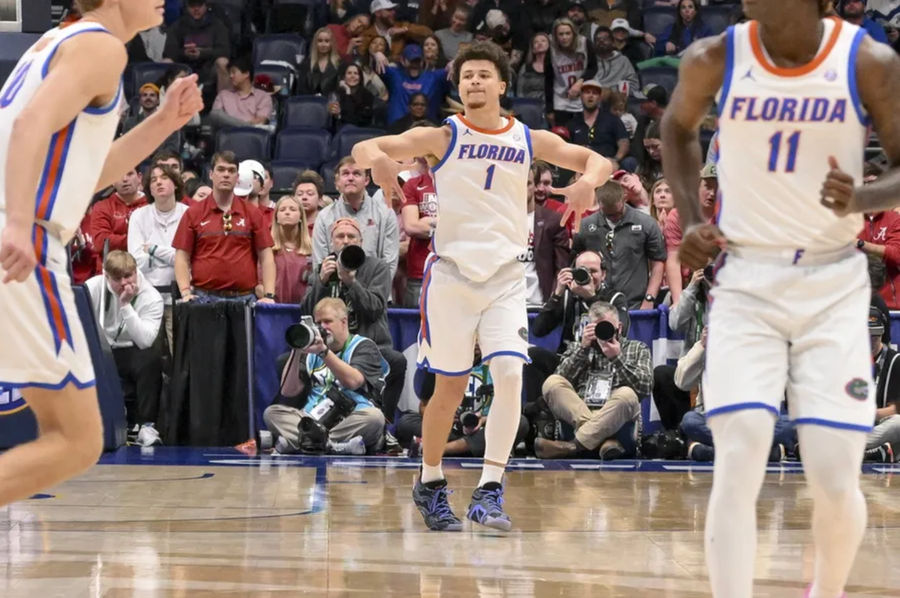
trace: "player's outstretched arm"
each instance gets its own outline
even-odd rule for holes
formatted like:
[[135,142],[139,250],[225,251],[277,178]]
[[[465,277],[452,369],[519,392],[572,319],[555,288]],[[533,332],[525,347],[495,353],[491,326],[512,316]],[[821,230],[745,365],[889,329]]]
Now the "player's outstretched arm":
[[115,141],[106,160],[97,185],[96,190],[103,189],[121,178],[123,174],[141,162],[161,145],[170,135],[184,126],[203,108],[202,96],[197,84],[197,74],[175,80],[170,86],[160,108],[136,127]]
[[864,186],[841,170],[841,166],[833,157],[830,161],[831,170],[827,176],[821,191],[823,205],[832,209],[841,216],[853,212],[877,212],[891,209],[900,205],[900,113],[900,59],[890,46],[875,41],[867,35],[858,49],[856,79],[860,98],[870,117],[888,160],[889,169],[874,182]]
[[567,207],[561,221],[566,222],[571,213],[574,217],[574,230],[578,231],[580,227],[581,214],[594,204],[594,190],[606,183],[612,173],[612,165],[610,161],[586,147],[565,142],[556,134],[541,130],[531,130],[534,157],[582,174],[576,182],[563,189],[552,189],[553,193],[563,195],[567,198]]
[[363,141],[354,145],[352,155],[358,166],[371,170],[371,179],[382,189],[387,206],[391,206],[392,193],[396,192],[402,199],[403,191],[397,179],[400,172],[409,168],[400,163],[416,157],[432,155],[440,159],[446,153],[451,137],[450,126],[438,127],[416,127],[398,135],[383,136]]
[[[38,183],[52,136],[73,121],[79,113],[95,101],[111,101],[116,93],[127,58],[124,47],[119,40],[105,33],[87,33],[73,37],[60,45],[52,61],[48,74],[32,98],[15,119],[9,138],[10,150],[5,166],[6,225],[3,232],[0,250],[0,266],[5,271],[4,282],[24,280],[34,269],[36,261],[31,243]],[[42,68],[36,64],[31,68]]]
[[680,64],[678,82],[661,122],[664,173],[673,195],[680,219],[684,238],[678,253],[681,261],[693,269],[705,266],[710,258],[715,256],[724,245],[724,239],[716,226],[704,224],[698,198],[702,160],[698,130],[723,83],[726,58],[725,34],[698,40],[689,46]]

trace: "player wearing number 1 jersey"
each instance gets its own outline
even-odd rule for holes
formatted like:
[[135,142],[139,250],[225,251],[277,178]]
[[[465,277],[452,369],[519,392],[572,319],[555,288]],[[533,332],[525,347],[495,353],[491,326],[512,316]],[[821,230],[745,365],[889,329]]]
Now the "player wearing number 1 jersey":
[[568,144],[547,131],[532,131],[518,120],[500,115],[500,99],[509,84],[509,64],[503,51],[493,43],[481,41],[462,51],[454,62],[453,75],[466,111],[447,119],[441,128],[415,128],[400,135],[376,138],[355,145],[353,155],[359,165],[372,168],[374,181],[384,189],[386,199],[398,188],[397,176],[404,167],[396,162],[427,154],[440,158],[434,169],[439,218],[425,272],[420,304],[422,315],[419,348],[419,365],[436,373],[435,389],[423,419],[423,468],[412,494],[430,529],[456,531],[462,526],[450,509],[440,461],[455,413],[466,390],[476,335],[485,361],[489,360],[495,393],[487,424],[484,470],[467,512],[470,520],[505,531],[512,526],[502,507],[502,477],[519,424],[522,362],[527,360],[528,331],[524,268],[517,258],[528,242],[527,183],[532,159],[541,159],[584,174],[575,184],[557,192],[568,197],[567,211],[578,215],[592,204],[594,189],[607,181],[612,167],[606,159],[583,147]]
[[[674,193],[685,234],[680,250],[681,261],[691,268],[703,267],[722,250],[709,315],[704,399],[717,450],[706,524],[706,559],[715,598],[751,598],[756,540],[756,505],[780,403],[785,393],[798,432],[805,473],[814,504],[812,527],[816,554],[809,597],[828,598],[841,596],[865,528],[866,505],[858,483],[865,442],[875,416],[867,324],[870,291],[866,258],[853,247],[863,218],[850,212],[878,211],[899,201],[898,168],[900,161],[900,61],[890,48],[874,42],[859,27],[824,15],[831,0],[743,0],[745,13],[753,20],[691,45],[682,61],[679,82],[662,123],[665,173]],[[720,193],[717,225],[703,224],[696,198],[701,157],[696,131],[714,100],[719,111],[718,168]],[[873,121],[893,169],[870,188],[854,190],[853,181],[860,181],[869,120]]]
[[48,31],[24,53],[0,92],[0,303],[0,328],[5,336],[0,349],[0,388],[19,388],[37,420],[40,436],[36,441],[14,448],[0,456],[0,505],[26,497],[47,486],[58,483],[94,464],[102,447],[102,424],[96,397],[94,374],[85,335],[78,318],[67,272],[67,254],[65,248],[79,224],[95,190],[110,185],[138,163],[203,107],[195,76],[182,79],[169,87],[164,105],[131,132],[113,143],[122,97],[121,76],[127,60],[124,44],[139,32],[162,23],[163,0],[75,0],[84,18],[73,24]]

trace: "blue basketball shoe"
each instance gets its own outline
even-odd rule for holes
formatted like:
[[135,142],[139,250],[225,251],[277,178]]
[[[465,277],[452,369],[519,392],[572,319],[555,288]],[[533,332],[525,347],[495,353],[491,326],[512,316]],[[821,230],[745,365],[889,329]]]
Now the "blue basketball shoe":
[[482,525],[503,531],[509,531],[511,527],[511,522],[508,516],[502,509],[503,500],[503,488],[500,483],[490,482],[478,488],[473,493],[467,514],[467,518]]
[[447,497],[449,493],[446,480],[442,480],[426,483],[421,483],[421,478],[418,474],[413,489],[413,500],[421,513],[428,528],[434,531],[462,531],[462,521],[453,514]]

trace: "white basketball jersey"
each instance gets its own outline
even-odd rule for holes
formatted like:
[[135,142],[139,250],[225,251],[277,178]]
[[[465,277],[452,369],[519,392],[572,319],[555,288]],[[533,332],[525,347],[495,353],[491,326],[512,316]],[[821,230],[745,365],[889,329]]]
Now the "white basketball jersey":
[[493,131],[480,130],[461,115],[454,115],[443,122],[451,127],[452,137],[446,153],[433,170],[438,200],[439,220],[433,239],[432,252],[456,265],[462,275],[478,283],[487,280],[503,265],[515,261],[528,243],[527,185],[532,159],[531,136],[527,126],[510,116],[504,128]]
[[856,53],[866,31],[836,18],[825,18],[823,39],[816,58],[805,66],[789,69],[776,67],[762,45],[757,21],[728,28],[726,71],[719,97],[718,174],[720,193],[718,224],[730,243],[738,247],[803,250],[807,252],[827,252],[852,244],[863,225],[861,214],[841,218],[820,204],[820,188],[830,168],[828,158],[834,156],[841,168],[861,184],[868,119],[858,95],[856,83]]
[[[35,219],[51,222],[60,233],[63,243],[67,242],[79,225],[92,196],[114,137],[119,118],[118,108],[122,94],[121,84],[117,94],[110,104],[101,108],[87,107],[68,125],[52,136],[47,155],[43,160],[35,204]],[[82,21],[64,27],[50,30],[22,56],[0,92],[0,211],[5,211],[6,172],[5,167],[8,153],[17,149],[10,146],[10,137],[15,119],[29,103],[48,73],[49,65],[60,44],[68,38],[87,32],[109,32],[97,23]]]

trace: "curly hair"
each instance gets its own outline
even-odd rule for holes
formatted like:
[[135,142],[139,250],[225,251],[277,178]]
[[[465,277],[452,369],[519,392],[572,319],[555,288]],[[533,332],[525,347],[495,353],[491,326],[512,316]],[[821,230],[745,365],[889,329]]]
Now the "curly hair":
[[455,85],[459,85],[461,68],[467,61],[482,60],[488,61],[494,64],[502,81],[509,85],[511,79],[511,75],[508,57],[502,49],[495,43],[488,41],[480,41],[472,44],[459,52],[453,63],[452,74],[452,79]]

